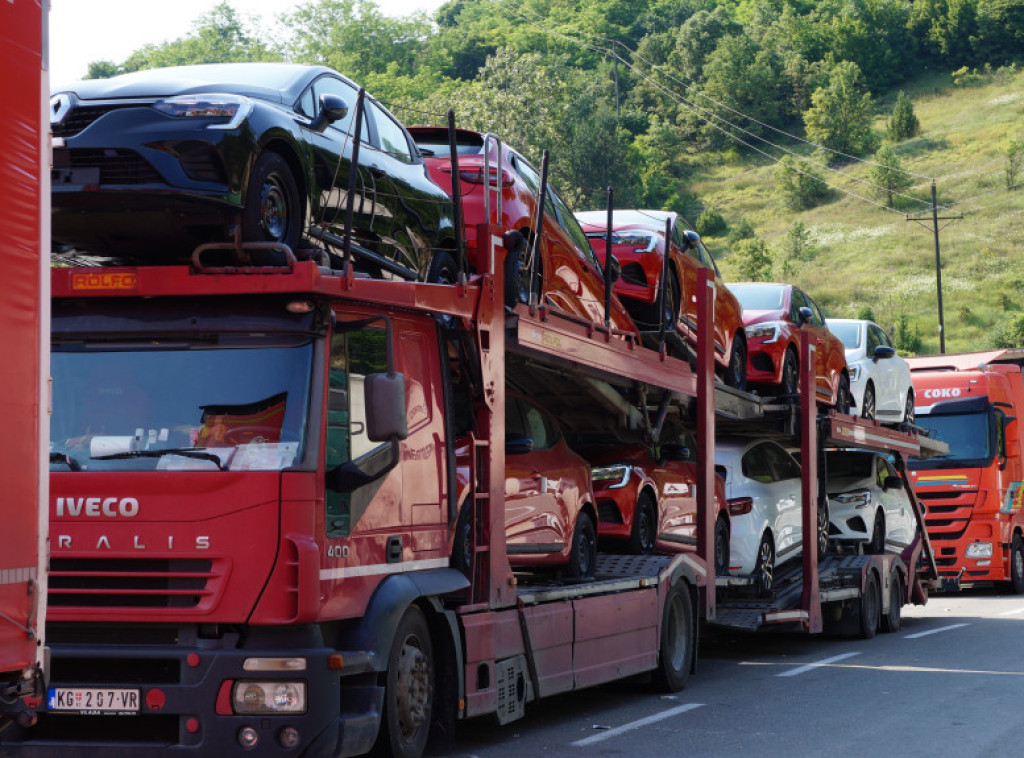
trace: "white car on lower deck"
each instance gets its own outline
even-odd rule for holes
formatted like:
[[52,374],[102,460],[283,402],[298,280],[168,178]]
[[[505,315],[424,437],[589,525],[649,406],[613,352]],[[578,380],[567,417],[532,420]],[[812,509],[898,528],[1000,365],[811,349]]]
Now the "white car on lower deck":
[[909,367],[905,360],[898,355],[887,333],[872,321],[856,319],[826,319],[827,326],[843,343],[851,381],[851,390],[858,416],[893,424],[906,422],[914,423],[914,395]]
[[829,502],[830,535],[832,539],[863,542],[865,553],[879,554],[889,550],[902,551],[915,537],[917,526],[906,483],[884,455],[869,451],[838,450],[826,453],[827,487]]

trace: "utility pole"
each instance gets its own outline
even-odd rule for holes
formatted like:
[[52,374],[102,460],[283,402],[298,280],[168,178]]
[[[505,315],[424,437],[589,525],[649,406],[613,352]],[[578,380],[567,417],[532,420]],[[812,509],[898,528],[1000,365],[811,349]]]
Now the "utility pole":
[[945,354],[945,337],[942,292],[940,244],[939,239],[939,220],[959,220],[963,218],[963,214],[939,217],[937,212],[936,185],[933,178],[931,185],[931,211],[930,218],[925,216],[919,217],[906,216],[906,220],[918,222],[923,226],[930,224],[933,230],[935,259],[937,294],[938,318],[940,345],[940,353]]

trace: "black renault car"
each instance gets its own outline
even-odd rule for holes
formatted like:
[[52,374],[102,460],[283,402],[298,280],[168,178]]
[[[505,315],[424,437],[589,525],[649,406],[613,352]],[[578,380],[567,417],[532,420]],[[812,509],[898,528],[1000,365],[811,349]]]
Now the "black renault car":
[[[81,81],[52,94],[51,123],[53,137],[52,234],[55,243],[81,252],[141,263],[187,257],[198,243],[232,239],[237,227],[244,241],[273,241],[295,246],[315,228],[343,238],[358,86],[330,68],[282,63],[234,63],[175,67],[140,71],[107,79]],[[429,178],[419,152],[406,130],[383,106],[366,95],[354,195],[353,239],[362,253],[356,264],[369,274],[431,279],[431,267],[450,261],[454,244],[452,200]]]

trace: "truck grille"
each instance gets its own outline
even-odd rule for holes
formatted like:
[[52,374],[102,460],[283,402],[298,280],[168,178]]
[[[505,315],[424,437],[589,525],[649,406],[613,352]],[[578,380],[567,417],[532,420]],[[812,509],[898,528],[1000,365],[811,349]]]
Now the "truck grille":
[[129,104],[109,104],[89,106],[79,106],[70,111],[61,122],[52,128],[54,137],[72,137],[85,129],[102,116],[111,111],[127,107],[139,107],[139,103]]
[[214,572],[212,560],[176,559],[55,558],[51,560],[48,600],[53,607],[122,608],[195,608],[205,598],[214,595],[214,586],[221,578],[220,572]]

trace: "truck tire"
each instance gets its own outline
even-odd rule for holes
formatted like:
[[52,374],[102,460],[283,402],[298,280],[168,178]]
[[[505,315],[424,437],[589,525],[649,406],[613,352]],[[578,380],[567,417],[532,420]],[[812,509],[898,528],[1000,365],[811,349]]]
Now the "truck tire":
[[1024,593],[1024,542],[1019,534],[1015,534],[1011,546],[1009,581],[1006,584],[1008,592],[1015,594],[1020,594]]
[[660,643],[658,667],[654,673],[655,686],[660,690],[670,692],[680,692],[686,685],[690,672],[693,655],[694,619],[690,593],[685,583],[680,580],[670,588],[665,599],[660,635]]
[[435,672],[429,627],[421,609],[413,604],[406,611],[398,625],[389,656],[381,726],[375,753],[394,758],[420,758],[425,749],[430,730],[433,709]]
[[889,611],[881,617],[880,624],[882,632],[889,633],[893,633],[898,632],[901,626],[901,612],[903,601],[903,596],[902,577],[899,571],[893,568],[890,579],[890,596]]
[[877,632],[881,610],[881,597],[878,576],[874,571],[869,571],[859,605],[859,624],[858,633],[861,638],[866,639],[873,638]]

